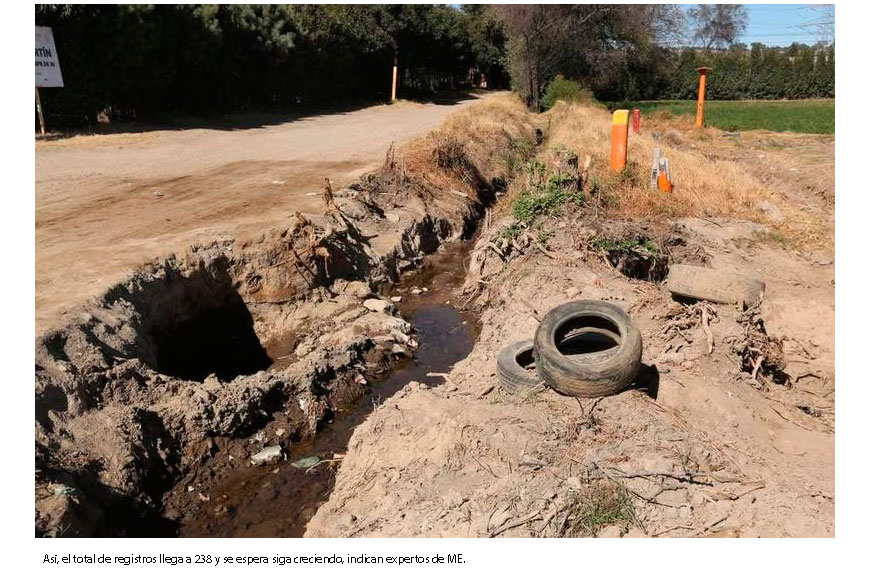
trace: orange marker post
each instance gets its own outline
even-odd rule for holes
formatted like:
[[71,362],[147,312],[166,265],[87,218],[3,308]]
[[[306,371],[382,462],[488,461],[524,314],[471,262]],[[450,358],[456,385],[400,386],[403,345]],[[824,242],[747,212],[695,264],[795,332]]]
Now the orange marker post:
[[695,70],[700,73],[697,104],[696,115],[694,126],[699,128],[704,126],[704,111],[706,87],[707,72],[713,69],[706,67],[701,67]]
[[629,111],[623,109],[614,111],[612,121],[612,130],[611,157],[610,166],[612,171],[617,172],[621,171],[625,168],[627,157],[628,123],[629,115]]
[[632,131],[635,135],[640,133],[640,108],[634,108],[632,112]]

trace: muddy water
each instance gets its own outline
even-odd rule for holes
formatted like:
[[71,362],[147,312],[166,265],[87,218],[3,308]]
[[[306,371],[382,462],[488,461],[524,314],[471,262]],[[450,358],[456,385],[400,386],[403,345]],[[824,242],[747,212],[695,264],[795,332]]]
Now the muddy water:
[[[297,468],[290,464],[300,459],[315,456],[322,460],[329,460],[344,454],[353,431],[378,405],[384,403],[410,381],[420,381],[434,387],[444,383],[443,377],[427,376],[431,373],[448,373],[454,364],[470,354],[480,329],[475,319],[455,306],[456,290],[461,287],[465,277],[464,264],[473,242],[455,242],[444,246],[439,252],[426,258],[423,267],[405,275],[395,287],[381,289],[385,296],[401,296],[400,309],[403,317],[410,321],[418,333],[419,345],[412,359],[402,361],[383,379],[372,383],[369,393],[350,409],[337,415],[313,440],[291,445],[288,460],[276,466],[262,467],[225,465],[216,467],[227,471],[210,478],[213,483],[207,490],[196,490],[209,499],[199,503],[179,528],[180,536],[281,537],[298,537],[303,535],[308,521],[331,494],[340,461],[323,462],[312,468]],[[411,292],[415,288],[428,290],[419,294]]]

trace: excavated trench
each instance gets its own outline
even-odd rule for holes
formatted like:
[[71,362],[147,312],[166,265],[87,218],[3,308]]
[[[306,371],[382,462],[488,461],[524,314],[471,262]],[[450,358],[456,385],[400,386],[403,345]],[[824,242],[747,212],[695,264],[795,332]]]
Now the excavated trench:
[[[465,276],[463,262],[473,243],[449,240],[473,232],[480,208],[468,203],[463,219],[424,216],[406,227],[395,250],[374,259],[356,226],[310,230],[276,231],[250,246],[221,242],[155,263],[109,291],[80,315],[80,321],[37,340],[36,372],[37,460],[37,535],[124,536],[301,536],[310,517],[329,496],[349,437],[371,410],[413,380],[437,387],[454,363],[471,353],[477,333],[476,322],[451,303]],[[379,312],[361,306],[373,286],[384,296],[402,295],[401,303]],[[284,460],[274,465],[253,466],[249,458],[271,445],[281,445]],[[309,246],[311,259],[303,263],[295,246],[299,239],[319,239],[319,246]],[[317,466],[293,464],[316,456]]]
[[[400,313],[416,330],[420,345],[411,358],[401,359],[389,370],[372,382],[364,396],[329,418],[313,437],[291,444],[282,463],[269,466],[235,465],[224,457],[215,457],[197,477],[186,479],[169,492],[165,500],[171,519],[185,514],[177,535],[189,537],[301,537],[309,520],[320,505],[328,500],[340,462],[355,428],[379,405],[383,404],[410,381],[417,381],[434,387],[444,383],[443,375],[449,372],[454,364],[469,355],[479,332],[478,322],[472,315],[455,307],[453,301],[465,278],[463,262],[474,243],[461,241],[446,244],[438,253],[426,257],[422,267],[406,274],[396,283],[380,289],[384,296],[401,296]],[[315,459],[321,463],[309,465]]]

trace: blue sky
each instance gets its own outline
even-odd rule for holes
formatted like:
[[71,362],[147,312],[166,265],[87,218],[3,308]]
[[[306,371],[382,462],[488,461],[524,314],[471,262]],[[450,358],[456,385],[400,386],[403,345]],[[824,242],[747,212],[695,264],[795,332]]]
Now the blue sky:
[[816,40],[816,30],[799,28],[800,25],[813,21],[819,20],[822,16],[820,12],[811,10],[809,4],[746,4],[749,20],[746,32],[740,41],[749,44],[756,42],[774,46],[787,46],[796,41],[808,44],[814,44]]

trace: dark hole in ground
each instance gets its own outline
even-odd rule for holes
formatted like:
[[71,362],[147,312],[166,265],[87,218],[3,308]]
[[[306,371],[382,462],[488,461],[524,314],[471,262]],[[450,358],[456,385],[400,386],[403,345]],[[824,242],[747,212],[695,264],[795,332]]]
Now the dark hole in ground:
[[226,306],[203,311],[191,318],[183,320],[171,331],[157,338],[157,371],[180,379],[201,381],[211,374],[215,374],[221,381],[229,381],[238,376],[253,374],[270,366],[272,362],[253,330],[253,319],[242,301],[240,297]]
[[[453,308],[454,291],[464,280],[463,258],[471,246],[470,242],[447,244],[443,250],[427,258],[422,268],[403,277],[396,287],[384,290],[387,295],[402,294],[401,311],[417,330],[420,344],[412,360],[401,360],[388,375],[372,384],[367,394],[350,408],[336,413],[330,424],[323,426],[314,439],[292,444],[287,460],[276,466],[261,467],[208,464],[203,471],[212,473],[212,477],[198,482],[211,499],[208,503],[194,501],[189,504],[190,514],[181,524],[178,535],[192,537],[301,537],[314,513],[329,497],[334,485],[338,463],[326,462],[311,468],[295,468],[292,463],[313,455],[324,461],[346,452],[348,442],[355,429],[375,409],[411,381],[418,381],[434,388],[445,383],[444,377],[429,377],[428,373],[448,373],[454,364],[467,356],[473,348],[479,329],[476,321],[468,314]],[[410,292],[413,287],[428,287],[427,293],[415,295]]]

